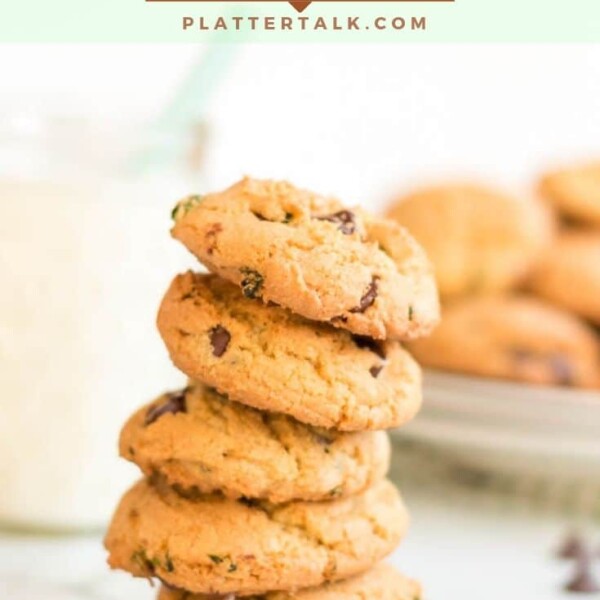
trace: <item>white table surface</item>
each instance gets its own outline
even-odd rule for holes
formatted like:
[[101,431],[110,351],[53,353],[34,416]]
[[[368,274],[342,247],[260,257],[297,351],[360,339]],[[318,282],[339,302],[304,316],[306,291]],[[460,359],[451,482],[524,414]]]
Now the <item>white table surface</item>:
[[[566,594],[562,588],[573,572],[573,564],[554,559],[553,552],[574,520],[562,514],[526,507],[523,502],[480,493],[465,493],[441,486],[436,491],[418,483],[404,481],[404,495],[412,515],[410,534],[391,560],[406,573],[422,581],[428,600],[555,600],[591,596]],[[105,554],[101,545],[101,535],[39,538],[0,534],[0,600],[150,600],[156,596],[146,580],[134,580],[125,574],[109,571],[105,565]],[[587,523],[584,530],[596,547],[600,547],[600,529]]]

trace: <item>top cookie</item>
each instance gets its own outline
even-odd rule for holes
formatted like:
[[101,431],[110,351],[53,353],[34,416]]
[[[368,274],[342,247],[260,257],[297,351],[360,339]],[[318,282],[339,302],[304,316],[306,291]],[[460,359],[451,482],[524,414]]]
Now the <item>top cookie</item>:
[[542,249],[548,244],[553,231],[553,221],[549,212],[541,203],[531,199],[516,198],[476,185],[449,184],[442,186],[423,189],[398,200],[389,210],[388,215],[406,227],[423,246],[434,266],[440,294],[446,298],[464,295],[506,290],[516,285],[527,273]]
[[270,306],[245,298],[234,285],[214,275],[188,273],[175,277],[162,302],[157,319],[158,328],[175,365],[190,377],[216,389],[231,399],[259,409],[287,414],[302,422],[315,426],[350,431],[391,428],[405,423],[415,415],[421,403],[421,375],[419,367],[397,341],[376,342],[324,324],[311,322],[280,307]]
[[600,161],[576,167],[564,169],[549,173],[542,178],[539,185],[541,195],[550,201],[564,216],[600,227]]
[[280,305],[309,319],[328,322],[361,335],[377,338],[411,339],[428,333],[439,319],[437,292],[430,265],[421,249],[405,230],[393,223],[371,217],[358,210],[348,210],[335,199],[323,197],[297,188],[286,182],[264,181],[246,178],[221,193],[185,198],[172,211],[175,224],[171,232],[212,271],[241,287],[244,295]]
[[[343,581],[326,584],[320,587],[288,592],[273,592],[258,596],[246,597],[246,600],[390,600],[421,600],[421,586],[415,581],[404,576],[391,566],[384,563],[380,563],[365,573]],[[190,594],[186,591],[168,587],[163,585],[160,590],[157,600],[236,600],[236,594],[231,594],[217,599],[213,596]]]
[[501,297],[469,298],[445,307],[442,322],[430,338],[413,342],[410,349],[421,363],[432,367],[540,384],[585,387],[598,387],[600,383],[600,345],[595,333],[575,316],[533,298],[523,296]]

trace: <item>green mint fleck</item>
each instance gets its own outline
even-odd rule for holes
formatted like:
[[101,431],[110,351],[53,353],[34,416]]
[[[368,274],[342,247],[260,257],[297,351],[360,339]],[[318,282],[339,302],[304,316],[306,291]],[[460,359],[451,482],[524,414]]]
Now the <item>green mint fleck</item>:
[[176,221],[186,215],[190,210],[196,206],[201,202],[203,197],[200,195],[192,195],[177,203],[175,207],[171,210],[171,216],[172,220]]
[[173,562],[169,554],[167,554],[165,558],[165,570],[170,573],[171,573],[175,570]]
[[379,250],[386,254],[386,255],[391,256],[389,250],[380,242],[378,242],[378,246]]
[[286,224],[291,222],[293,218],[293,214],[288,212],[286,212],[285,215],[283,222],[284,223]]
[[263,276],[255,270],[245,267],[239,269],[243,276],[241,283],[242,291],[245,297],[253,299],[259,297],[264,281]]
[[408,310],[408,317],[409,321],[412,321],[414,316],[414,309],[412,305],[409,305]]
[[235,563],[231,563],[229,566],[228,571],[230,573],[235,572],[237,569],[237,565]]
[[342,491],[342,486],[336,486],[336,487],[332,489],[329,491],[329,495],[332,497],[337,497],[341,495],[343,490]]
[[153,572],[156,565],[154,561],[150,560],[147,554],[145,549],[140,549],[133,552],[131,556],[131,560],[138,565],[141,569],[145,571],[149,571]]
[[218,555],[210,554],[208,555],[211,561],[215,564],[220,564],[223,562],[224,558]]

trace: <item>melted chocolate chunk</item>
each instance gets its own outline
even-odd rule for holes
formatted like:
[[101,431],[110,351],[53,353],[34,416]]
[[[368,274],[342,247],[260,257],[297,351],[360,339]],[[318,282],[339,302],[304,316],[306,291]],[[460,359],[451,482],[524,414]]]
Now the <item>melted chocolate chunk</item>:
[[258,220],[263,221],[270,221],[260,213],[256,211],[251,211],[252,213]]
[[374,353],[381,358],[385,360],[386,356],[385,351],[383,343],[368,337],[367,336],[353,335],[352,338],[354,342],[359,348],[363,349],[367,349]]
[[345,210],[341,210],[341,211],[325,216],[316,217],[316,219],[330,222],[338,225],[338,228],[343,234],[348,235],[354,233],[356,229],[355,215],[351,211]]
[[223,230],[223,226],[219,223],[214,223],[210,227],[205,235],[205,240],[207,244],[207,254],[212,255],[216,247],[217,243],[217,235]]
[[264,281],[263,275],[254,270],[245,267],[240,270],[243,276],[241,282],[242,292],[245,297],[253,299],[259,297]]
[[216,357],[221,357],[226,351],[231,338],[231,336],[227,329],[220,325],[211,328],[209,332],[213,355]]
[[293,218],[293,214],[287,212],[285,213],[282,221],[274,221],[264,216],[260,213],[256,211],[251,211],[257,219],[261,221],[276,222],[280,222],[284,224],[287,224],[291,222]]
[[374,276],[371,282],[365,293],[361,298],[359,306],[352,309],[348,312],[355,313],[363,313],[374,303],[378,293],[378,283],[377,285],[378,278]]
[[578,559],[585,555],[587,551],[584,541],[580,536],[574,533],[571,533],[565,538],[557,552],[557,557],[564,559]]
[[380,365],[376,365],[370,368],[369,371],[371,375],[376,379],[384,367],[383,363]]
[[331,433],[325,430],[319,430],[313,430],[313,434],[315,441],[322,446],[327,447],[333,444],[335,438],[333,437]]
[[186,412],[186,394],[189,388],[186,388],[180,391],[167,394],[164,402],[150,407],[146,414],[144,424],[147,426],[153,423],[162,416],[168,413],[175,414],[181,412]]
[[567,356],[560,354],[553,354],[548,359],[551,370],[558,385],[567,386],[573,386],[575,378],[572,366]]
[[574,576],[565,586],[565,590],[576,593],[595,593],[600,592],[600,586],[593,575],[591,567],[591,562],[588,555],[579,559]]
[[260,503],[258,499],[244,497],[240,497],[238,501],[245,506],[246,506],[250,508],[254,508],[259,507]]
[[522,348],[515,348],[510,351],[513,360],[519,363],[523,363],[537,361],[539,364],[544,365],[548,368],[556,384],[563,386],[573,386],[575,381],[575,376],[572,365],[568,357],[563,354],[557,353],[546,355]]

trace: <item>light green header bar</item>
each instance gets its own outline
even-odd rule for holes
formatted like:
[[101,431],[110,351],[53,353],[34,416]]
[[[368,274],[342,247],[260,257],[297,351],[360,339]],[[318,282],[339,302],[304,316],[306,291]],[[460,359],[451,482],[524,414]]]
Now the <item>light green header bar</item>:
[[284,0],[277,2],[147,2],[143,0],[2,0],[0,24],[0,42],[188,42],[214,40],[233,42],[241,41],[307,42],[600,42],[600,0],[457,0],[453,2],[375,2],[371,1],[325,2],[316,0],[301,13]]

